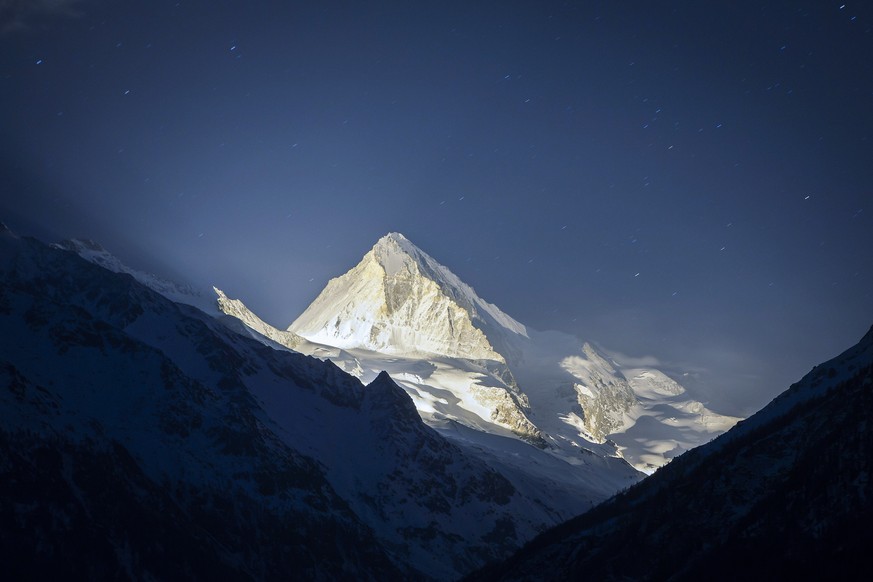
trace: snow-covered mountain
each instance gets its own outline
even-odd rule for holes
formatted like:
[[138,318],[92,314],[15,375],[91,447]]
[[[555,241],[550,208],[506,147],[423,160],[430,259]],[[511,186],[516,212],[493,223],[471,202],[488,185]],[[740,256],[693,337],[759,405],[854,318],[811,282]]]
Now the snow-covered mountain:
[[[575,465],[583,450],[605,458],[619,454],[641,470],[650,472],[683,451],[703,443],[732,426],[738,419],[715,414],[687,393],[686,389],[657,369],[623,368],[591,344],[564,333],[533,331],[479,297],[471,287],[399,233],[391,233],[380,239],[355,268],[331,281],[307,309],[284,331],[266,326],[238,301],[224,312],[259,322],[251,328],[293,349],[335,361],[340,367],[367,381],[384,369],[408,391],[424,420],[438,428],[450,420],[487,434],[515,435]],[[284,341],[283,332],[307,341]]]
[[[214,318],[190,306],[172,302],[121,269],[109,270],[62,249],[4,232],[0,236],[0,469],[0,548],[6,573],[14,577],[160,578],[263,579],[292,577],[306,579],[453,579],[509,552],[541,530],[582,511],[638,478],[620,459],[591,459],[592,472],[564,477],[552,464],[558,460],[536,456],[532,470],[519,473],[506,458],[542,452],[515,438],[469,432],[465,426],[450,422],[443,430],[463,435],[453,442],[423,423],[408,394],[382,373],[364,385],[329,362],[290,352],[258,333],[258,342],[237,332],[244,328],[235,317]],[[462,439],[501,441],[501,445],[459,447]]]
[[469,580],[678,580],[864,580],[873,577],[870,549],[873,545],[873,486],[873,327],[856,346],[813,370],[757,413],[711,443],[687,453],[645,481],[591,511],[538,537],[510,560],[470,576]]
[[[462,401],[461,407],[489,422],[494,422],[535,443],[543,444],[542,435],[526,416],[529,406],[523,394],[519,392],[505,359],[494,344],[508,348],[513,342],[513,336],[526,337],[525,327],[477,296],[473,290],[400,234],[392,233],[382,238],[351,271],[331,281],[310,306],[288,329],[314,343],[399,357],[412,361],[428,361],[442,359],[452,363],[461,361],[469,363],[461,379],[449,378],[437,384],[440,389],[447,389]],[[438,402],[439,396],[430,392],[426,397],[418,389],[413,393],[422,407],[426,406],[422,399]],[[487,379],[483,381],[467,381],[467,377]],[[434,371],[456,367],[451,363]]]
[[411,355],[430,354],[474,360],[492,360],[505,363],[504,358],[494,346],[495,341],[499,344],[510,343],[513,336],[527,337],[527,328],[477,296],[474,290],[399,233],[390,233],[378,241],[357,266],[343,276],[333,279],[309,307],[288,328],[315,342],[346,348],[361,348],[383,353]]

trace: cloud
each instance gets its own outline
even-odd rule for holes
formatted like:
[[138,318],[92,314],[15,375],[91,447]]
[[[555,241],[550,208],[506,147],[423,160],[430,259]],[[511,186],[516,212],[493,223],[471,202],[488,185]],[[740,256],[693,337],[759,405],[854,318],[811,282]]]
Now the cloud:
[[598,344],[597,347],[606,354],[614,361],[623,367],[651,367],[656,368],[665,365],[658,357],[647,355],[637,357],[628,355],[614,350],[607,349]]
[[35,21],[45,18],[58,17],[77,17],[80,13],[76,8],[82,0],[0,0],[0,34],[6,34],[30,28]]

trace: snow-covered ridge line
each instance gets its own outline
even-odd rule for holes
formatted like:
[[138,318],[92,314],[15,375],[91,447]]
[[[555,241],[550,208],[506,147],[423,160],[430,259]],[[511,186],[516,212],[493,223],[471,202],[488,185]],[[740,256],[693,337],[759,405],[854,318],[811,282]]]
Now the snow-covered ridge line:
[[216,294],[218,307],[222,312],[238,319],[248,328],[273,341],[292,350],[296,350],[304,340],[298,335],[288,331],[279,330],[265,322],[248,309],[241,301],[229,298],[223,291],[213,286],[213,290]]

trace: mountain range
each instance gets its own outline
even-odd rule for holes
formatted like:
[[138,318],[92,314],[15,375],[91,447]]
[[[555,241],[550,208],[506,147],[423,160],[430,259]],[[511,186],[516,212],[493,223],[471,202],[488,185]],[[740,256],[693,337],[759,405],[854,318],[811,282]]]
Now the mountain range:
[[469,440],[473,432],[517,437],[574,467],[580,465],[580,456],[622,457],[639,470],[650,473],[678,454],[712,439],[739,420],[712,412],[679,383],[658,369],[622,365],[594,344],[564,333],[534,331],[479,297],[472,288],[398,232],[382,237],[354,268],[331,281],[306,310],[285,329],[275,328],[217,289],[220,309],[238,318],[257,333],[291,349],[330,360],[366,382],[385,369],[408,392],[425,422],[449,435]]
[[275,328],[217,289],[213,294],[131,269],[94,242],[78,240],[49,245],[0,229],[0,557],[12,579],[88,578],[155,579],[481,579],[723,579],[870,573],[863,554],[870,543],[871,383],[873,329],[858,345],[813,371],[763,410],[702,447],[737,420],[714,414],[669,375],[655,369],[623,366],[604,349],[561,333],[533,331],[485,301],[447,269],[396,232],[382,238],[354,269],[332,281],[306,311],[286,329]]
[[20,579],[64,577],[113,578],[267,579],[293,577],[308,579],[451,579],[512,551],[532,535],[591,506],[600,496],[580,496],[561,483],[538,496],[551,503],[536,502],[530,492],[548,485],[548,480],[505,474],[423,424],[409,396],[384,373],[365,385],[326,361],[266,346],[243,335],[241,323],[227,315],[220,319],[164,297],[126,272],[115,272],[82,259],[77,253],[17,236],[6,229],[0,236],[0,364],[5,387],[0,394],[0,487],[2,491],[0,544],[7,575]]

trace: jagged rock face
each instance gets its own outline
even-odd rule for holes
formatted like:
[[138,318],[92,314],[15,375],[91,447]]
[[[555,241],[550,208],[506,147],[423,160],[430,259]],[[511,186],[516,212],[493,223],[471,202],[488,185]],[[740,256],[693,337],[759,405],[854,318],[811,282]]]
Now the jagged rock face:
[[585,358],[574,356],[566,358],[562,363],[567,370],[573,370],[576,376],[584,378],[584,382],[574,384],[579,405],[582,406],[584,427],[588,434],[599,442],[603,442],[608,435],[622,428],[624,424],[624,415],[636,404],[637,399],[631,387],[601,355],[596,352],[590,344],[584,343],[582,350]]
[[293,349],[298,348],[303,339],[299,336],[291,332],[279,330],[263,321],[248,309],[241,301],[228,298],[223,291],[213,287],[217,297],[217,304],[220,311],[241,321],[249,328],[281,345]]
[[390,354],[434,354],[476,360],[492,360],[505,363],[503,356],[496,352],[483,332],[474,325],[470,305],[463,306],[426,272],[426,263],[410,252],[401,235],[388,235],[379,241],[357,266],[343,276],[333,279],[309,307],[288,329],[312,341],[344,348],[362,348]]
[[490,418],[494,423],[505,426],[525,440],[541,448],[546,447],[546,442],[542,433],[527,417],[523,412],[530,409],[525,395],[509,391],[504,388],[473,385],[469,389],[479,402],[492,408]]

